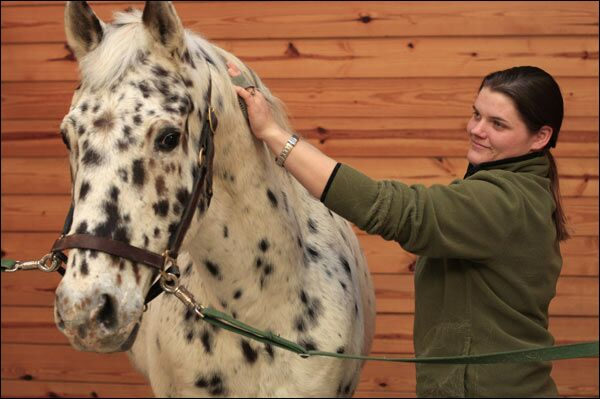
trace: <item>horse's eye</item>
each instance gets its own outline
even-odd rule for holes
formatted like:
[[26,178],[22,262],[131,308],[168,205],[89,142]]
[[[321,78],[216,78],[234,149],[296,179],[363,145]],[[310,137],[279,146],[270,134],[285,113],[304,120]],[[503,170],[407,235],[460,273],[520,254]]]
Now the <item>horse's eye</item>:
[[177,129],[173,128],[164,128],[160,133],[157,139],[156,138],[155,146],[157,150],[168,152],[174,149],[179,143],[180,133]]

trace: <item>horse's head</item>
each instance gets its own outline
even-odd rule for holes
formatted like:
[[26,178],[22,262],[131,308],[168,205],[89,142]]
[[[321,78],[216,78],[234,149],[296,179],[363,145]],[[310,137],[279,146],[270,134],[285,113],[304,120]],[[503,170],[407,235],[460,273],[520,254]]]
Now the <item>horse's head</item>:
[[[67,39],[79,62],[82,85],[75,91],[70,110],[61,123],[61,133],[69,152],[74,210],[72,227],[69,234],[89,234],[119,241],[160,254],[167,248],[180,221],[199,171],[198,162],[202,127],[206,117],[207,102],[215,103],[215,83],[212,84],[212,99],[208,98],[210,76],[221,82],[218,100],[220,108],[235,107],[236,97],[230,84],[228,93],[223,93],[223,75],[213,71],[227,71],[218,54],[191,45],[171,4],[167,2],[147,2],[143,14],[136,10],[121,14],[112,25],[101,22],[85,2],[69,2],[66,7],[65,26]],[[57,325],[77,349],[103,352],[126,350],[132,345],[143,310],[145,296],[157,272],[143,264],[95,250],[71,249],[66,273],[56,292],[55,317]],[[187,235],[192,235],[207,206],[201,200]]]

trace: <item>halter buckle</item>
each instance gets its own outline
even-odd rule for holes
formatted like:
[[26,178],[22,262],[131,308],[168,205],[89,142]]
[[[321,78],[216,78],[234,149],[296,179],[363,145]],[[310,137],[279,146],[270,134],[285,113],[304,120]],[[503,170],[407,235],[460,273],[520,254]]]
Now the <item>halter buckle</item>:
[[208,119],[211,130],[213,134],[215,134],[218,126],[218,119],[215,110],[212,106],[208,106]]

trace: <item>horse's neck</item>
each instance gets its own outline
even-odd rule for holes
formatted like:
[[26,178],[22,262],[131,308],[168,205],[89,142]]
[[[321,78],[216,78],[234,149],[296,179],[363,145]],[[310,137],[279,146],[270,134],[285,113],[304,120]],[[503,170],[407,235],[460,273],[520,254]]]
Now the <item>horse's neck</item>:
[[[213,196],[208,211],[199,222],[199,232],[190,246],[195,248],[191,253],[197,265],[202,263],[203,250],[209,249],[214,252],[230,251],[234,258],[236,251],[248,247],[259,248],[259,243],[263,238],[267,239],[270,248],[283,248],[289,246],[291,242],[296,245],[298,235],[296,218],[294,213],[296,209],[296,190],[289,175],[276,165],[265,145],[254,137],[248,129],[245,120],[241,116],[241,120],[231,119],[220,121],[219,129],[215,135],[215,153],[213,167]],[[222,270],[222,275],[235,276],[239,271]],[[275,234],[275,229],[284,229],[284,234]],[[227,268],[227,261],[222,266]],[[231,266],[236,267],[234,261]]]

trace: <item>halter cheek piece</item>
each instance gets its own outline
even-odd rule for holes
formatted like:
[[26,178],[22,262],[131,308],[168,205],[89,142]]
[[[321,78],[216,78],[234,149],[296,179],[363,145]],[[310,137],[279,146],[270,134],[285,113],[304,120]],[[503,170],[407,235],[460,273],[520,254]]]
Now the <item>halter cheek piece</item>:
[[[67,258],[60,250],[73,248],[97,250],[154,268],[159,273],[165,277],[169,272],[179,277],[179,271],[175,261],[196,209],[201,200],[204,204],[204,209],[208,209],[212,195],[212,169],[214,153],[213,138],[218,125],[218,120],[214,109],[211,104],[212,81],[209,68],[209,84],[207,94],[208,101],[201,133],[198,161],[198,172],[195,178],[192,194],[185,208],[175,233],[170,240],[167,249],[161,254],[156,253],[115,240],[90,234],[78,234],[66,235],[71,227],[74,207],[72,203],[66,219],[62,234],[59,239],[55,241],[51,251],[54,257],[65,263]],[[146,305],[163,291],[158,281],[150,289],[145,300]],[[57,270],[64,275],[62,268]]]

